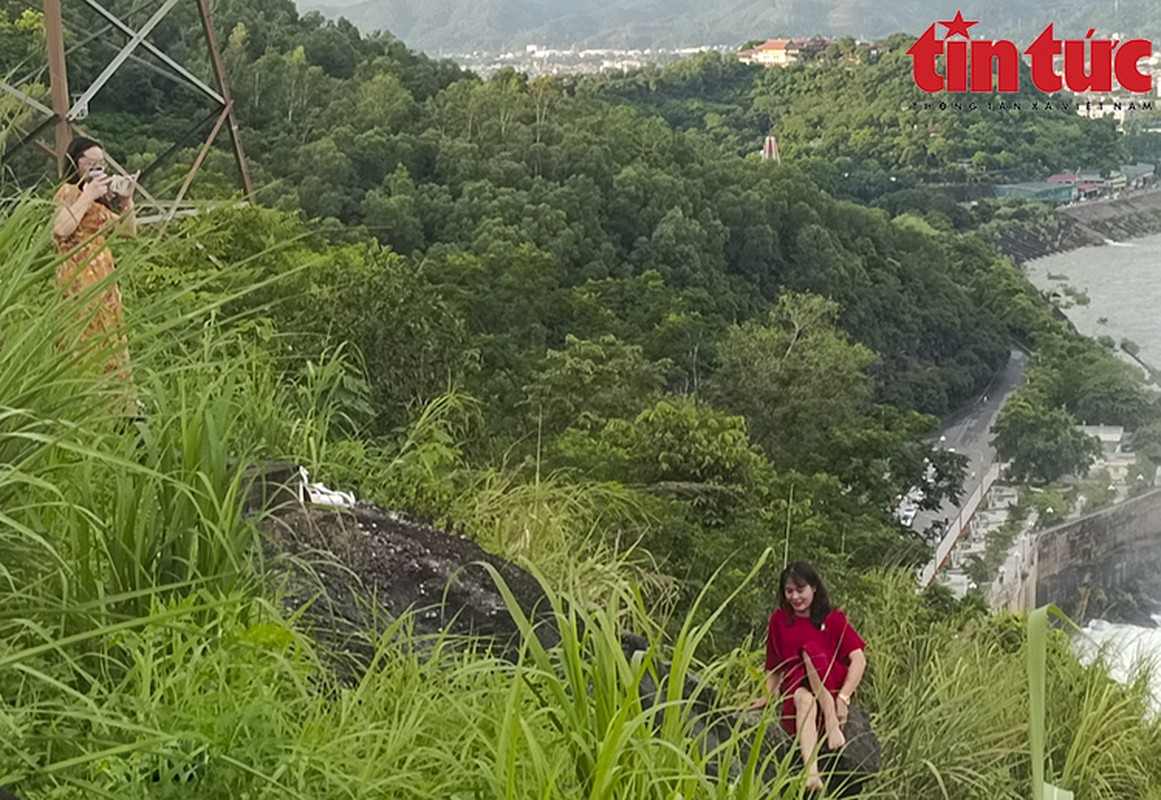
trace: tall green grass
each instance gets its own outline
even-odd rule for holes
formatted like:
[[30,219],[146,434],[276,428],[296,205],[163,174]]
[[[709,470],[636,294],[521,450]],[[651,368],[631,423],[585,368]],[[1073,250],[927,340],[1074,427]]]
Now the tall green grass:
[[[800,798],[803,781],[793,758],[763,763],[752,743],[774,719],[748,730],[707,709],[713,695],[732,708],[758,693],[760,654],[744,651],[703,662],[708,625],[730,605],[666,624],[658,608],[668,586],[637,561],[631,538],[617,545],[607,526],[646,524],[632,498],[613,487],[571,483],[562,474],[530,478],[499,469],[473,473],[457,446],[472,403],[453,394],[431,401],[394,440],[366,441],[358,436],[365,398],[357,357],[337,344],[321,362],[286,367],[253,341],[257,328],[223,324],[221,292],[191,304],[189,292],[130,296],[127,334],[147,419],[127,426],[119,411],[120,383],[101,374],[99,350],[78,357],[75,307],[65,307],[54,289],[45,206],[27,202],[8,207],[0,222],[0,783],[32,800],[48,798],[493,798]],[[389,500],[417,487],[414,502],[447,503],[449,518],[495,551],[527,561],[545,578],[562,643],[547,649],[531,635],[515,662],[497,658],[481,643],[416,639],[405,616],[381,635],[372,669],[352,684],[332,674],[327,656],[267,590],[252,522],[239,515],[245,465],[259,458],[291,458],[344,485],[357,479]],[[885,771],[867,796],[889,798],[1027,798],[1030,794],[1024,633],[1019,620],[932,621],[904,576],[870,576],[854,614],[870,643],[871,670],[861,695],[885,744]],[[1058,635],[1049,642],[1045,741],[1052,776],[1084,798],[1158,798],[1159,728],[1142,720],[1141,688],[1114,685],[1097,666],[1081,667]],[[138,260],[165,257],[146,245],[120,259],[121,276],[131,287]],[[621,648],[624,627],[647,634],[648,646],[630,659]]]
[[[933,622],[919,598],[907,591],[907,576],[897,576],[867,594],[869,604],[858,613],[871,646],[869,653],[871,671],[864,699],[876,712],[876,723],[884,745],[884,768],[875,797],[948,799],[1031,798],[1033,783],[1029,755],[1034,729],[1027,666],[1029,642],[1023,618],[1008,614],[957,621]],[[1054,630],[1045,634],[1046,664],[1043,745],[1047,767],[1056,785],[1075,791],[1078,798],[1156,797],[1161,788],[1161,725],[1146,718],[1147,683],[1142,679],[1126,686],[1110,680],[1105,659],[1098,657],[1086,667],[1076,659],[1074,642],[1063,632]]]
[[[415,474],[434,484],[456,446],[437,422],[455,400],[428,408],[389,457],[390,443],[375,443],[351,456],[353,402],[334,387],[359,395],[341,351],[331,362],[308,366],[288,383],[269,361],[214,319],[221,301],[193,310],[184,296],[152,297],[127,310],[127,327],[136,387],[148,417],[127,426],[117,399],[125,386],[100,371],[104,356],[99,342],[78,357],[82,320],[56,295],[45,208],[22,203],[0,224],[4,301],[0,325],[0,446],[2,450],[0,544],[5,553],[0,601],[0,784],[15,785],[29,797],[165,797],[193,792],[204,797],[531,796],[671,796],[674,785],[695,796],[711,785],[694,737],[672,712],[673,697],[644,709],[636,687],[651,660],[630,666],[619,646],[620,625],[649,630],[641,603],[558,605],[558,621],[572,645],[550,656],[542,650],[514,664],[477,652],[452,652],[443,643],[417,650],[403,618],[383,637],[375,669],[352,688],[331,675],[310,641],[264,599],[253,527],[239,515],[245,465],[260,457],[287,456],[321,468],[365,461],[386,482]],[[518,545],[546,562],[554,551],[575,550],[565,537],[582,518],[592,527],[593,499],[549,482],[538,493],[477,483],[469,522],[486,536],[522,527],[536,532],[536,541]],[[123,257],[117,277],[131,282],[135,262]],[[579,772],[578,759],[595,746],[601,755]],[[604,688],[585,717],[590,685]],[[617,596],[635,597],[622,581]]]
[[[48,671],[48,658],[28,650],[6,653],[2,662],[8,675],[0,724],[8,735],[0,746],[0,782],[17,785],[30,797],[244,797],[257,798],[466,797],[737,797],[798,796],[796,772],[786,764],[776,785],[764,787],[753,775],[763,764],[755,757],[721,780],[705,767],[711,761],[729,763],[758,732],[737,731],[708,749],[694,726],[689,704],[678,696],[696,631],[676,643],[673,678],[653,704],[642,703],[637,684],[657,670],[653,649],[630,662],[621,651],[616,614],[557,608],[565,639],[553,652],[535,648],[515,664],[478,652],[460,653],[439,642],[419,653],[403,619],[383,635],[375,667],[354,687],[341,685],[323,668],[311,642],[284,624],[270,608],[235,595],[209,606],[190,600],[160,605],[139,626],[113,633],[117,644],[105,651],[109,675],[87,682],[84,694],[70,689],[80,676],[63,663]],[[76,645],[61,642],[52,654],[65,655]]]

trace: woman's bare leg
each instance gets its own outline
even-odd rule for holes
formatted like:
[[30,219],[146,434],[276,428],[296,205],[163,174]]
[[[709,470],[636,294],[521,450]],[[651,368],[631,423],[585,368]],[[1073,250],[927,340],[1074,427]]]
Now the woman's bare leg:
[[838,720],[835,700],[823,683],[818,671],[808,653],[804,653],[803,659],[809,683],[821,709],[827,740],[827,747],[832,750],[842,748],[846,743],[844,735]]
[[807,778],[806,785],[807,790],[823,790],[824,788],[818,768],[816,750],[818,742],[817,706],[814,695],[804,687],[799,687],[795,692],[794,697],[798,739],[803,762],[806,767]]

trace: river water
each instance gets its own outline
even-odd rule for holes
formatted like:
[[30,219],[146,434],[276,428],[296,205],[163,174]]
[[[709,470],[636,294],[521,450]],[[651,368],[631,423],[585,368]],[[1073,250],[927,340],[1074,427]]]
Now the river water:
[[[1140,358],[1154,368],[1161,366],[1161,236],[1150,236],[1126,242],[1081,249],[1036,260],[1026,266],[1027,276],[1041,291],[1060,292],[1064,303],[1073,302],[1064,311],[1080,332],[1093,337],[1108,335],[1118,343],[1127,338],[1138,345]],[[1078,644],[1082,657],[1091,654],[1093,646],[1107,648],[1112,676],[1122,681],[1128,679],[1137,665],[1145,661],[1157,665],[1152,671],[1153,710],[1161,715],[1161,630],[1096,620],[1085,627],[1086,639]],[[1088,304],[1077,304],[1069,295],[1089,298]]]
[[1087,295],[1090,302],[1086,305],[1073,303],[1065,312],[1080,332],[1093,338],[1108,334],[1118,343],[1127,338],[1139,345],[1141,358],[1151,365],[1161,367],[1161,235],[1102,246],[1090,247],[1035,260],[1026,266],[1027,276],[1038,289],[1059,292],[1065,304],[1069,302],[1068,289]]
[[[1142,668],[1147,669],[1151,679],[1150,684],[1152,695],[1152,714],[1161,717],[1161,628],[1152,629],[1130,625],[1109,623],[1103,620],[1094,620],[1084,627],[1084,637],[1078,638],[1077,647],[1081,659],[1087,663],[1096,652],[1103,652],[1108,660],[1110,676],[1119,681],[1126,682],[1134,679]],[[1161,625],[1161,614],[1154,618]]]

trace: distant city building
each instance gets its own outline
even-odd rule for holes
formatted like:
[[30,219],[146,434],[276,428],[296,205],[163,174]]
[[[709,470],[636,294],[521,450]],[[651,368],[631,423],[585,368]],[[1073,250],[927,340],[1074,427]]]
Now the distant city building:
[[[840,42],[838,38],[817,35],[807,38],[788,38],[770,39],[755,47],[740,51],[737,56],[742,63],[757,64],[767,67],[785,67],[805,61],[820,60],[832,46]],[[842,51],[848,56],[862,53],[867,60],[874,60],[882,53],[876,45],[851,39],[854,44],[854,52]]]
[[1073,190],[1072,200],[1087,200],[1096,198],[1104,187],[1104,181],[1099,174],[1081,173],[1059,173],[1049,176],[1046,180],[1047,182],[1064,186],[1070,186]]
[[1116,196],[1122,190],[1139,190],[1151,185],[1156,177],[1156,168],[1154,164],[1136,163],[1121,166],[1104,174],[1099,170],[1090,168],[1050,175],[1040,184],[1013,184],[994,187],[996,195],[1001,197],[1010,196],[1032,197],[1050,202],[1056,202],[1063,196],[1049,190],[1048,186],[1072,189],[1072,201],[1091,200],[1103,196]]
[[1104,457],[1127,455],[1124,449],[1126,441],[1124,426],[1094,425],[1079,425],[1078,429],[1086,435],[1099,439]]
[[649,65],[664,66],[686,59],[698,53],[710,51],[732,54],[737,51],[729,45],[674,48],[617,49],[611,48],[556,48],[542,44],[525,44],[519,49],[502,53],[472,53],[450,54],[461,66],[487,79],[502,69],[511,69],[529,76],[594,74],[633,71]]
[[1102,188],[1101,184],[1088,182],[1081,182],[1074,184],[1074,199],[1079,200],[1089,200],[1097,198],[1100,194]]
[[791,39],[770,39],[754,48],[739,52],[739,60],[744,63],[761,65],[767,67],[783,67],[798,63],[802,52],[802,47],[799,41]]
[[1153,183],[1156,178],[1156,166],[1152,164],[1140,163],[1136,163],[1122,166],[1120,171],[1125,175],[1127,188],[1134,189],[1142,188]]

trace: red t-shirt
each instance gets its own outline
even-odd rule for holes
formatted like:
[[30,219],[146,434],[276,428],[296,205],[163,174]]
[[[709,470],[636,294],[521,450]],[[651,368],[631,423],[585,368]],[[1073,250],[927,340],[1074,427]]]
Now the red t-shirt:
[[855,650],[865,649],[865,644],[842,611],[834,610],[829,613],[820,628],[816,628],[808,617],[798,617],[779,608],[771,615],[767,636],[766,670],[780,670],[782,677],[782,692],[790,696],[799,686],[808,685],[802,656],[804,648],[823,653],[826,667],[818,670],[825,686],[836,693],[841,687],[850,665],[850,656]]

